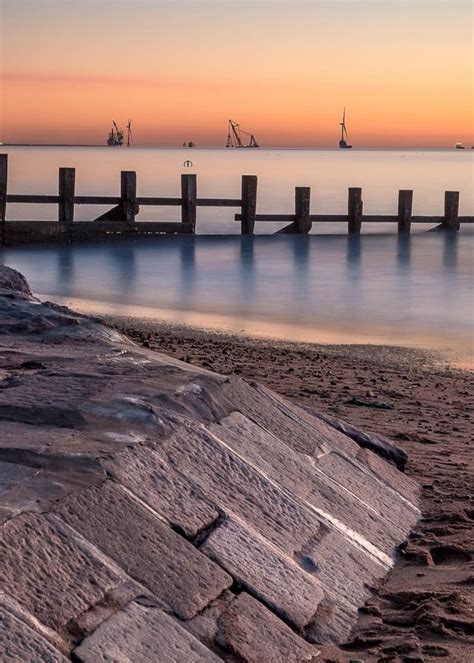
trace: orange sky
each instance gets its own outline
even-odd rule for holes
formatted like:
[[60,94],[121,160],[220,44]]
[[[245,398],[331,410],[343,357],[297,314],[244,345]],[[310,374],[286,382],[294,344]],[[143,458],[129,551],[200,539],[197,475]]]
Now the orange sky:
[[338,123],[343,106],[347,106],[349,138],[356,146],[452,146],[458,140],[474,145],[473,114],[473,46],[472,3],[452,0],[333,1],[305,0],[213,0],[0,0],[1,13],[0,92],[0,141],[103,143],[112,119],[123,125],[129,117],[133,119],[136,145],[179,145],[191,139],[200,145],[224,145],[230,116],[255,134],[262,146],[336,146],[338,138]]

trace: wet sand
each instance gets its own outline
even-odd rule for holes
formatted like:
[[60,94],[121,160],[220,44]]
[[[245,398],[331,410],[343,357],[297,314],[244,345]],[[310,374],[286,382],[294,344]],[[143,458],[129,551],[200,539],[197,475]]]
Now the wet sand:
[[360,613],[360,619],[349,641],[323,652],[320,661],[400,661],[408,663],[442,660],[463,663],[474,659],[474,565],[473,438],[474,372],[452,368],[439,355],[417,350],[383,346],[295,344],[227,335],[130,318],[114,318],[110,320],[138,343],[196,365],[225,374],[236,374],[263,384],[307,407],[334,415],[368,431],[375,431],[392,439],[410,455],[406,471],[421,484],[423,517],[407,544],[402,547],[395,567]]

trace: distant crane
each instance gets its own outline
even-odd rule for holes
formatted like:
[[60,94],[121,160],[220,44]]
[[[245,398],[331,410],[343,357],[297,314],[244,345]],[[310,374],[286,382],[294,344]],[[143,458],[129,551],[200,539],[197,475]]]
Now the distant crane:
[[132,121],[130,118],[126,126],[127,130],[127,147],[130,147],[133,141],[131,126],[132,125]]
[[112,124],[113,125],[108,135],[107,142],[108,146],[120,146],[123,144],[123,140],[124,132],[120,129],[118,127],[115,121],[113,121]]
[[341,138],[339,141],[339,148],[344,149],[348,149],[352,148],[352,145],[348,144],[346,140],[347,138],[348,140],[348,134],[346,129],[345,120],[345,114],[346,110],[344,107],[342,122],[340,123],[341,129]]
[[[256,148],[260,147],[253,134],[251,134],[240,129],[240,125],[236,122],[230,119],[229,118],[228,125],[228,133],[226,145],[227,148]],[[242,135],[250,137],[249,138],[248,144],[244,144],[242,137]]]

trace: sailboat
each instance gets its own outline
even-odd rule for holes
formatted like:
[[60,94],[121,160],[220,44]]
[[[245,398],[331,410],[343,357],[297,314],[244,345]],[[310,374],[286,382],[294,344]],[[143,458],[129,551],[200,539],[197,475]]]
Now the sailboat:
[[345,109],[344,107],[342,122],[340,123],[341,129],[341,138],[339,141],[339,148],[342,149],[348,149],[352,148],[352,145],[348,144],[346,140],[347,138],[348,140],[348,134],[346,129],[345,120]]

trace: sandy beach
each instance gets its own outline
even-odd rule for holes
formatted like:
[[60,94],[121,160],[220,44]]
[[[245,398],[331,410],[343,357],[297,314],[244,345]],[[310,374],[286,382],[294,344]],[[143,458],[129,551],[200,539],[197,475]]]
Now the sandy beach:
[[371,660],[408,662],[444,660],[466,663],[474,646],[472,585],[474,581],[473,550],[474,509],[472,492],[474,373],[453,368],[440,356],[427,352],[394,347],[310,345],[252,339],[128,318],[108,318],[137,343],[199,366],[225,374],[236,374],[250,381],[258,381],[302,405],[333,415],[367,431],[375,431],[393,440],[409,454],[406,472],[421,484],[423,516],[407,544],[401,546],[397,564],[360,613],[360,618],[349,641],[339,649],[329,648],[324,653],[323,661]]

